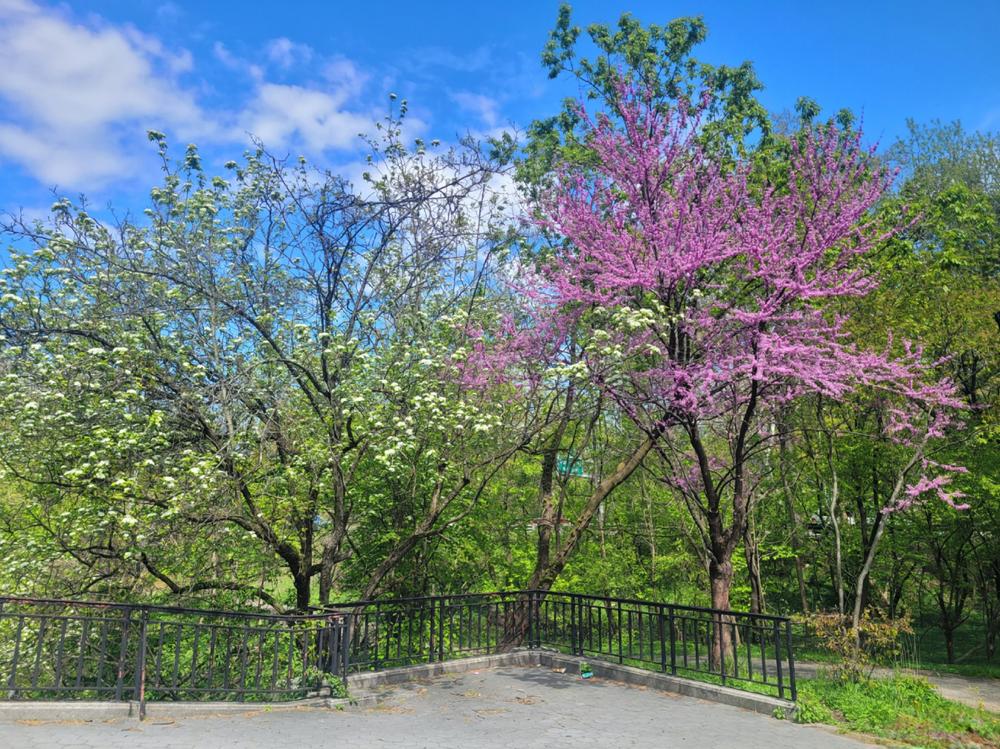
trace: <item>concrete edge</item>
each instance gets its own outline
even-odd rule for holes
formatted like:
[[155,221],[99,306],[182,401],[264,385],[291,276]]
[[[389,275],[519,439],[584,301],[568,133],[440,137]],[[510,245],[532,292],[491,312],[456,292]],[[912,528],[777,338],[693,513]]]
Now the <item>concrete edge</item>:
[[[369,706],[376,703],[374,696],[362,694],[356,697],[342,698],[319,697],[283,702],[146,702],[146,719],[190,718],[315,709],[343,709],[354,706]],[[44,722],[104,722],[139,718],[139,705],[137,701],[119,702],[82,701],[78,702],[60,701],[42,701],[0,702],[0,723],[21,721]]]
[[359,690],[363,693],[383,687],[410,682],[430,679],[445,674],[462,673],[480,669],[487,669],[506,666],[540,666],[539,651],[520,649],[505,653],[476,656],[449,661],[394,668],[381,671],[352,673],[347,677],[346,683],[351,694],[355,694],[355,690]]
[[625,683],[634,686],[641,686],[729,705],[759,713],[773,716],[778,711],[785,719],[793,719],[796,711],[795,703],[767,695],[744,691],[729,687],[691,680],[632,667],[553,652],[539,651],[540,665],[551,667],[564,667],[579,674],[579,664],[587,662],[595,676]]
[[6,722],[27,721],[38,722],[59,721],[109,721],[127,719],[132,716],[132,707],[130,702],[108,702],[92,701],[70,702],[25,701],[21,702],[11,701],[0,702],[0,721]]
[[[349,675],[345,681],[351,695],[347,698],[316,697],[284,702],[255,703],[223,702],[146,702],[146,718],[185,718],[310,709],[341,709],[374,705],[387,696],[385,687],[411,682],[428,680],[440,675],[509,666],[538,666],[564,669],[570,673],[579,673],[580,663],[587,662],[595,676],[635,686],[640,686],[725,704],[769,715],[781,714],[788,719],[795,717],[795,703],[769,696],[672,676],[622,665],[549,651],[518,649],[509,652]],[[0,722],[29,721],[106,721],[138,718],[138,702],[98,702],[0,701]]]

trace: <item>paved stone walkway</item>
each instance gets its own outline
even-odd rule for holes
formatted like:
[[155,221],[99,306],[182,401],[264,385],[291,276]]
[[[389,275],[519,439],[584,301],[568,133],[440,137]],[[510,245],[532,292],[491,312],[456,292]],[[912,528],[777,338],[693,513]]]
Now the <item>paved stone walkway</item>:
[[273,749],[330,746],[371,747],[518,749],[525,747],[557,748],[684,747],[759,749],[856,749],[864,743],[820,727],[799,725],[740,709],[676,695],[558,673],[542,667],[509,667],[496,670],[445,675],[430,681],[393,687],[378,706],[337,711],[319,709],[260,712],[169,721],[69,723],[0,724],[0,746],[4,749],[172,749]]

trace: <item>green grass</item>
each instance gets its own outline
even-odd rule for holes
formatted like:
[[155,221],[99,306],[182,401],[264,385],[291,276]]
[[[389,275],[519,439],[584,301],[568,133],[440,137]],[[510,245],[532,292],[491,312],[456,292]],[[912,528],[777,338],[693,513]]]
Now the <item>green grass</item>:
[[829,678],[803,680],[799,685],[799,706],[797,718],[800,722],[819,722],[832,724],[846,731],[868,734],[893,742],[930,749],[953,749],[966,747],[1000,747],[1000,715],[946,700],[924,678],[909,676],[896,676],[851,683]]

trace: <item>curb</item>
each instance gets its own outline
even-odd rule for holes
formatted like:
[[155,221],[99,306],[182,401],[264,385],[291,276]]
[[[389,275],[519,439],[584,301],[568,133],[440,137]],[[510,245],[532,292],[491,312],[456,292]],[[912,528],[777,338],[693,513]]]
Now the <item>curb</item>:
[[[315,697],[292,701],[263,703],[215,702],[146,702],[146,718],[189,718],[310,709],[341,709],[373,706],[388,696],[386,687],[411,682],[428,680],[440,675],[511,666],[561,668],[570,673],[578,673],[584,658],[551,651],[518,649],[509,652],[349,675],[345,681],[352,695],[348,698]],[[728,687],[689,680],[618,664],[589,660],[594,675],[601,678],[715,702],[769,715],[781,712],[788,719],[795,717],[795,703],[765,695],[742,691]],[[107,721],[139,718],[138,702],[48,702],[44,701],[0,702],[0,722],[29,721]]]

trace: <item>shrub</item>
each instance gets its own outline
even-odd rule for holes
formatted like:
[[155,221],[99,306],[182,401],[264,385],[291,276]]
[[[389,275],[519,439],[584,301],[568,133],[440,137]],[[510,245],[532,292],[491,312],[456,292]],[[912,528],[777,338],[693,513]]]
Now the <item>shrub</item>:
[[805,615],[800,618],[806,629],[815,635],[821,648],[833,655],[837,662],[833,675],[842,680],[856,682],[870,677],[874,665],[886,662],[900,655],[901,635],[912,635],[912,628],[908,619],[896,619],[892,620],[876,618],[867,613],[862,618],[857,629],[852,626],[851,617],[835,612],[824,612]]

